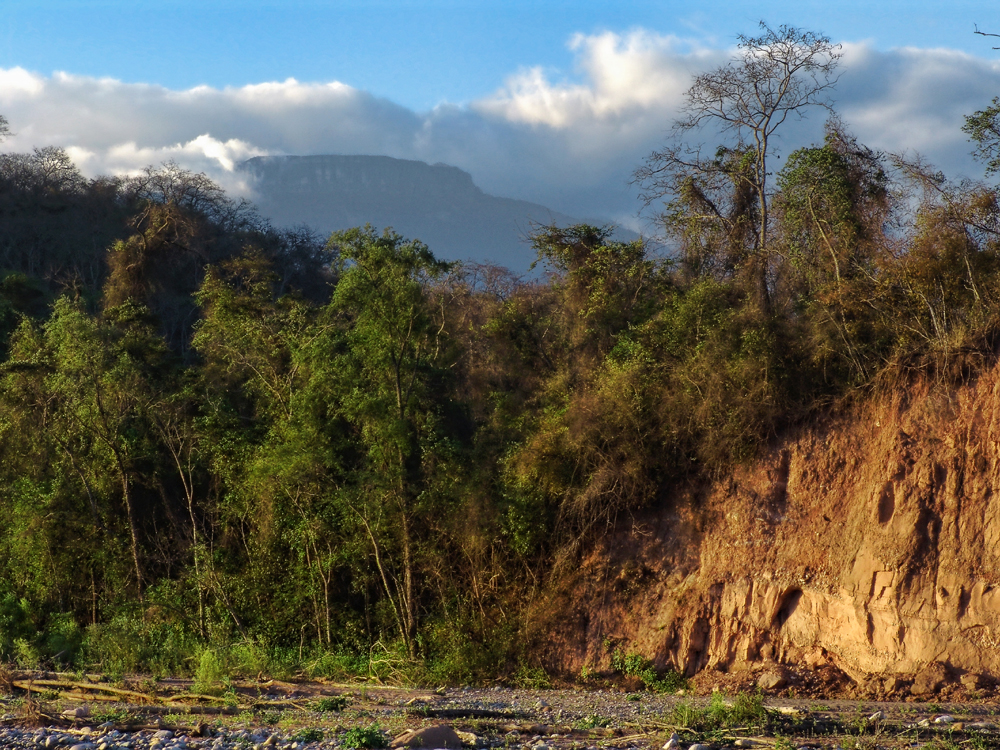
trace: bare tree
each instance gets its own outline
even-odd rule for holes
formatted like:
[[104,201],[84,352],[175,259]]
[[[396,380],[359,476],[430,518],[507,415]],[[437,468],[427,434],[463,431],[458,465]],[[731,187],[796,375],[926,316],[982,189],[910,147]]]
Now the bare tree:
[[[734,184],[748,187],[755,206],[745,206],[741,217],[726,216],[720,211],[715,212],[720,220],[744,229],[735,234],[753,239],[744,262],[752,268],[762,309],[771,308],[766,275],[769,213],[768,164],[774,134],[790,116],[802,117],[807,108],[817,106],[829,109],[828,91],[836,84],[835,70],[842,52],[827,36],[785,25],[773,29],[761,21],[759,37],[739,36],[739,55],[721,68],[699,75],[687,92],[683,116],[673,124],[673,143],[664,150],[653,153],[635,174],[635,181],[643,187],[643,197],[647,205],[662,198],[675,199],[681,185],[691,185],[685,178],[719,171],[713,164],[727,165],[731,177],[733,158],[720,159],[719,154],[743,156],[744,168]],[[720,149],[714,161],[701,158],[700,149],[684,145],[686,134],[713,125],[721,135],[732,139]],[[747,221],[755,231],[746,232]]]
[[[978,26],[975,26],[975,30],[974,33],[981,36],[987,37],[991,37],[1000,38],[1000,34],[987,32],[984,32],[978,29]],[[1000,50],[1000,47],[993,47],[994,50]]]

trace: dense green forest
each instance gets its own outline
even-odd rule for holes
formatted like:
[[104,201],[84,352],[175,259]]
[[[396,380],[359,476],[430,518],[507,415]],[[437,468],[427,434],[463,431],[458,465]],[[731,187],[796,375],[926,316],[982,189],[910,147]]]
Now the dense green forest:
[[[543,679],[527,614],[591,542],[630,514],[669,507],[679,487],[696,485],[754,457],[788,426],[847,407],[919,373],[946,383],[972,376],[979,360],[994,356],[1000,320],[1000,206],[989,182],[952,182],[923,163],[867,148],[831,116],[824,142],[790,152],[772,176],[758,142],[740,133],[706,157],[675,149],[656,154],[635,173],[664,242],[613,242],[608,226],[535,227],[539,273],[519,279],[501,267],[441,262],[421,242],[364,226],[321,239],[306,231],[276,231],[246,203],[232,200],[206,177],[169,164],[135,177],[85,178],[58,147],[0,156],[0,657],[21,665],[190,674],[208,657],[234,673],[366,674],[409,680]],[[999,102],[967,119],[967,130],[989,171],[997,172]]]

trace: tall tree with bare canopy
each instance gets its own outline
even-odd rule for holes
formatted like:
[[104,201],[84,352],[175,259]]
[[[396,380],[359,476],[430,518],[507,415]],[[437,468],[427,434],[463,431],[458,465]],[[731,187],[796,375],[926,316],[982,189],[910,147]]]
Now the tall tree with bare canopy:
[[[842,52],[827,36],[785,25],[774,29],[761,21],[759,36],[739,35],[738,55],[724,66],[699,75],[688,90],[682,117],[674,123],[672,142],[665,149],[652,154],[634,175],[647,205],[666,198],[667,231],[691,231],[691,219],[702,230],[726,237],[717,252],[725,252],[731,260],[723,265],[745,278],[765,313],[772,307],[767,278],[769,211],[769,165],[774,134],[791,116],[802,117],[809,107],[830,108],[828,93],[836,82],[835,71]],[[707,129],[716,131],[721,142],[713,158],[704,157],[701,150],[684,140],[690,133]],[[726,198],[719,197],[720,181]]]

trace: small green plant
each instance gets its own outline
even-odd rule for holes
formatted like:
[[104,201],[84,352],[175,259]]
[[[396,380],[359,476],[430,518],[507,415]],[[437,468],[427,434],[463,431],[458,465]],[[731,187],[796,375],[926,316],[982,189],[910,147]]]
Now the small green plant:
[[342,744],[348,748],[360,749],[381,748],[385,747],[387,743],[385,735],[376,724],[369,727],[354,727],[350,729],[345,733]]
[[[866,717],[858,717],[853,723],[853,733],[850,728],[848,732],[856,737],[855,746],[856,750],[878,750],[883,744],[882,740],[885,729],[885,722],[879,719],[871,720]],[[957,746],[946,750],[959,750]]]
[[101,724],[109,722],[120,725],[133,723],[138,721],[139,717],[124,708],[105,708],[101,707],[93,710],[92,715],[92,721],[97,724]]
[[631,693],[626,695],[626,700],[632,702],[637,702],[641,701],[642,697],[639,693]]
[[265,725],[270,726],[274,726],[278,724],[281,717],[279,713],[275,711],[269,711],[260,716],[260,722]]
[[689,703],[680,703],[675,706],[670,716],[671,723],[695,732],[712,732],[724,729],[741,728],[763,730],[769,725],[769,715],[763,704],[763,696],[759,694],[740,694],[730,701],[724,694],[716,692],[712,696],[707,707],[701,708]]
[[655,692],[674,692],[687,688],[687,679],[676,670],[669,670],[661,677],[657,675],[652,660],[638,653],[625,653],[616,647],[611,653],[611,666],[617,672],[626,676],[638,678],[646,689]]
[[17,666],[23,669],[37,669],[41,661],[41,657],[37,648],[25,638],[17,638],[13,640],[14,661]]
[[221,695],[224,690],[224,682],[228,677],[224,670],[222,662],[213,650],[207,648],[201,655],[198,668],[196,672],[193,687],[194,692],[206,695]]
[[575,728],[581,730],[587,730],[597,728],[605,728],[611,726],[612,722],[609,718],[597,715],[589,715],[577,721],[574,725]]
[[518,687],[530,689],[546,689],[551,687],[551,681],[547,672],[542,667],[531,667],[522,663],[513,679],[514,684]]
[[[316,742],[321,742],[324,738],[324,733],[322,729],[314,727],[301,729],[291,736],[292,741],[301,743]],[[365,747],[380,747],[383,745],[370,745]]]
[[346,696],[325,696],[316,700],[313,704],[313,709],[320,712],[340,712],[348,706],[350,701]]

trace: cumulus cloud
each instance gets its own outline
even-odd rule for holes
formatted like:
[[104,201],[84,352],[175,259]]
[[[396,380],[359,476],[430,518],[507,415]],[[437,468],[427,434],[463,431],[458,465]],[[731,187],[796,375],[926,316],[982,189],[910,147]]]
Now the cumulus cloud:
[[[263,154],[375,154],[453,164],[470,172],[479,186],[491,193],[535,201],[577,217],[624,219],[635,226],[636,197],[628,178],[646,155],[662,144],[694,74],[724,63],[734,50],[702,47],[695,42],[640,30],[574,36],[568,43],[575,56],[575,69],[566,73],[529,67],[513,73],[501,88],[464,107],[447,104],[419,113],[340,82],[310,83],[289,80],[222,89],[199,87],[183,91],[61,73],[45,76],[18,68],[0,70],[0,110],[16,133],[2,148],[14,151],[49,145],[65,146],[86,174],[133,172],[168,159],[209,174],[231,190],[243,190],[233,169],[240,160]],[[964,115],[986,105],[1000,88],[1000,63],[946,50],[902,49],[882,53],[863,43],[845,45],[842,75],[835,94],[837,110],[862,141],[878,148],[920,151],[950,173],[979,173],[960,129]],[[818,110],[802,123],[790,122],[779,145],[784,152],[820,139],[824,112]]]

